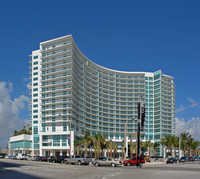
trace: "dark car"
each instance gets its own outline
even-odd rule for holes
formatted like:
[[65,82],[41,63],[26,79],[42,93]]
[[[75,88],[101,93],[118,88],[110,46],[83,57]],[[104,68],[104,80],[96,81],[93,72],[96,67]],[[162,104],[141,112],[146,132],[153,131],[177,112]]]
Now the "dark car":
[[195,161],[194,157],[189,157],[189,161]]
[[180,163],[183,162],[188,162],[189,160],[189,158],[187,157],[181,157],[179,161]]
[[55,162],[58,163],[64,163],[64,159],[66,158],[70,158],[67,156],[57,156],[59,157],[55,158]]
[[166,164],[168,164],[171,163],[169,164],[177,163],[177,159],[172,157],[170,158],[168,158],[166,162]]
[[36,161],[42,161],[40,162],[45,161],[47,162],[47,157],[41,156],[37,156]]
[[56,162],[56,158],[53,156],[48,156],[47,158],[47,162],[51,162],[55,163]]

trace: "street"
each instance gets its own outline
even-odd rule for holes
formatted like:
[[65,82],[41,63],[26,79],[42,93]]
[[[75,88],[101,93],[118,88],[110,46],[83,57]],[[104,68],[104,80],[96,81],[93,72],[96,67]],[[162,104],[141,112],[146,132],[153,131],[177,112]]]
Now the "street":
[[135,166],[127,167],[121,166],[113,168],[111,167],[104,167],[84,166],[60,164],[50,163],[44,162],[28,161],[24,161],[5,159],[0,159],[0,179],[9,179],[13,178],[28,179],[65,179],[63,178],[70,179],[111,179],[109,178],[118,179],[128,179],[132,178],[137,179],[161,179],[159,178],[166,179],[200,179],[200,163],[196,162],[176,164],[146,164],[141,168],[136,168]]

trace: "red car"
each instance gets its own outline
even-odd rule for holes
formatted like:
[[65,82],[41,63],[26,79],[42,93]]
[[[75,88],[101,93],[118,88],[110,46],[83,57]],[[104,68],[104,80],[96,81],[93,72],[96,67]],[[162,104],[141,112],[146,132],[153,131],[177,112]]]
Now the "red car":
[[[126,160],[123,162],[124,166],[129,166],[138,164],[137,163],[137,157],[133,157],[132,159]],[[144,158],[143,157],[139,157],[139,159],[138,163],[140,164],[140,163],[144,164],[145,162]]]

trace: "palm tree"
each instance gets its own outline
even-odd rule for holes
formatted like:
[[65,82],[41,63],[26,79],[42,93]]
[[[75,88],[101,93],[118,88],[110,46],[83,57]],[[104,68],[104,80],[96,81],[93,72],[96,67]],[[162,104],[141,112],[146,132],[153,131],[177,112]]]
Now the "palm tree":
[[147,150],[148,156],[150,156],[150,149],[152,146],[152,144],[150,140],[148,142],[147,140],[144,144],[144,147],[148,149]]
[[106,155],[108,158],[109,154],[108,156],[109,152],[109,141],[106,141]]
[[124,151],[125,143],[123,139],[121,147],[122,153],[122,160],[124,160]]
[[76,154],[79,155],[80,149],[80,147],[82,144],[80,140],[81,139],[78,139],[74,141],[74,149],[75,147],[74,151],[76,151]]
[[160,144],[159,142],[155,142],[153,145],[154,156],[156,156],[156,148],[161,145]]
[[197,149],[200,144],[198,141],[193,141],[192,145],[191,146],[192,152],[193,152],[192,156],[194,156],[194,153],[196,149]]
[[113,155],[114,155],[113,157],[114,159],[117,151],[117,147],[118,147],[116,142],[113,142],[113,146],[112,147],[114,151]]
[[134,144],[132,140],[130,140],[130,148],[131,157],[132,159],[133,155]]
[[87,156],[87,151],[88,147],[91,143],[91,137],[89,133],[86,133],[84,137],[83,135],[82,141],[83,140],[85,155],[86,158]]
[[184,156],[185,156],[188,148],[187,143],[188,139],[191,138],[191,135],[189,135],[189,132],[183,132],[185,133],[181,133],[181,148],[183,151],[184,152]]
[[166,152],[165,148],[166,144],[166,138],[163,137],[161,140],[161,143],[164,155],[163,157],[165,158],[166,156]]
[[109,146],[110,154],[110,158],[112,158],[112,140],[109,140]]

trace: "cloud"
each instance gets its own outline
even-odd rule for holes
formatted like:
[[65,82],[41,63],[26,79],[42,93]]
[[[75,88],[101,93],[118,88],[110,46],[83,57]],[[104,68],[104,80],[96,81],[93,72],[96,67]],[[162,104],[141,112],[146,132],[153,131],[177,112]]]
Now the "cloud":
[[182,105],[180,105],[180,106],[177,110],[176,108],[176,113],[178,113],[187,109],[188,108]]
[[195,101],[195,100],[191,98],[187,98],[187,100],[192,104],[188,106],[180,105],[180,107],[176,109],[176,113],[177,113],[187,110],[189,108],[196,108],[194,107],[199,108],[200,108],[200,104]]
[[25,120],[21,120],[18,116],[21,110],[24,108],[28,101],[28,97],[22,95],[12,101],[10,97],[10,93],[12,92],[12,83],[0,82],[0,128],[1,126],[0,135],[0,145],[5,145],[15,129],[21,129],[24,124]]
[[189,132],[192,137],[197,140],[200,140],[200,118],[198,117],[192,117],[190,120],[186,121],[185,121],[183,117],[182,119],[176,118],[176,126],[177,128],[176,133],[179,134],[183,132]]

